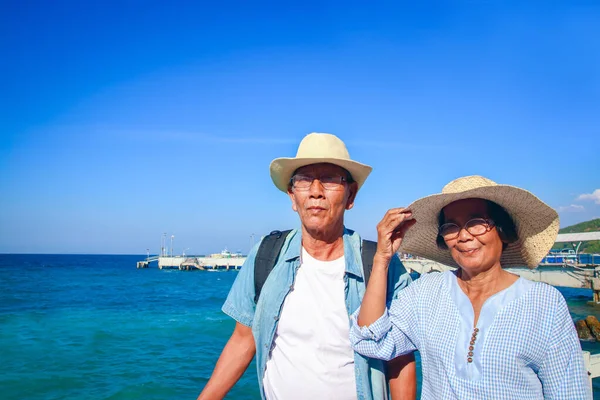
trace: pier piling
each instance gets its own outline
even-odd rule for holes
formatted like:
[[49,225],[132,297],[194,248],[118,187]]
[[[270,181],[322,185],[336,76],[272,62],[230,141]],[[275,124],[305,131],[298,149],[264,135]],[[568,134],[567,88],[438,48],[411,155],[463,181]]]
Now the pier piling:
[[600,278],[596,277],[591,279],[591,287],[593,291],[593,300],[592,302],[598,305],[600,305]]

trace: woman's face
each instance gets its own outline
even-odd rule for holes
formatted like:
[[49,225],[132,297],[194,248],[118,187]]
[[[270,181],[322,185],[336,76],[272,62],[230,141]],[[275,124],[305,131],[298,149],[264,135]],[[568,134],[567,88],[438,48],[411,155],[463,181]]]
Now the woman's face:
[[443,208],[444,223],[453,223],[461,227],[457,237],[448,240],[444,240],[449,249],[454,260],[457,264],[468,272],[475,273],[488,270],[495,266],[500,266],[500,259],[502,252],[503,243],[497,232],[496,227],[489,229],[483,234],[474,236],[463,227],[467,222],[475,218],[479,218],[490,219],[486,201],[482,199],[465,199],[454,202]]

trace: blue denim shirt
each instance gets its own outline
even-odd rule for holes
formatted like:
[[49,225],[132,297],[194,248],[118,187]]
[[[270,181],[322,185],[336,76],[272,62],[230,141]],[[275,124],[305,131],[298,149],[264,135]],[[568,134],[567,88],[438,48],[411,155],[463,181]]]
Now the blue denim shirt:
[[[265,399],[264,389],[262,384],[266,366],[284,301],[294,284],[297,271],[300,265],[301,243],[301,231],[293,230],[287,237],[277,262],[264,284],[258,303],[254,303],[255,290],[254,283],[254,263],[259,244],[252,249],[238,275],[222,308],[224,312],[241,324],[252,327],[256,348],[256,360],[258,379],[262,398]],[[345,287],[345,299],[348,315],[352,314],[360,305],[365,291],[361,254],[362,241],[359,235],[351,230],[345,229],[343,237],[346,268],[344,277]],[[388,398],[388,387],[385,375],[385,361],[367,358],[355,352],[354,357],[358,400],[382,400]],[[397,256],[390,263],[388,278],[388,302],[397,297],[398,292],[410,283],[411,279]]]

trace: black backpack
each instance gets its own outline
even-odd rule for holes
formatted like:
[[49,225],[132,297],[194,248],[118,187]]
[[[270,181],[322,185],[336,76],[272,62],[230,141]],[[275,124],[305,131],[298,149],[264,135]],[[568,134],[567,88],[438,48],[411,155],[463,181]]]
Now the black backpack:
[[[292,230],[284,231],[273,231],[263,239],[260,245],[255,260],[254,273],[255,296],[254,301],[257,303],[263,286],[267,278],[277,261],[279,254],[287,236]],[[368,282],[372,268],[374,255],[376,251],[377,243],[373,241],[363,240],[361,256],[362,260],[365,286]]]

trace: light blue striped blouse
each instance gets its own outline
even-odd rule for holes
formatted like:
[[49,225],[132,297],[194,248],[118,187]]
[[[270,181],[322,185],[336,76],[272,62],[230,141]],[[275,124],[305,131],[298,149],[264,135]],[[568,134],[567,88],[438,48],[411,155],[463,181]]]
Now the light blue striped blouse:
[[360,310],[352,315],[351,341],[356,351],[365,356],[387,360],[418,349],[422,359],[422,399],[592,399],[591,390],[584,367],[580,344],[564,298],[555,288],[546,284],[532,282],[520,277],[512,286],[488,298],[481,310],[471,356],[469,352],[474,330],[474,312],[468,297],[460,288],[453,272],[426,274],[400,292],[381,318],[370,326],[360,328],[355,321]]

